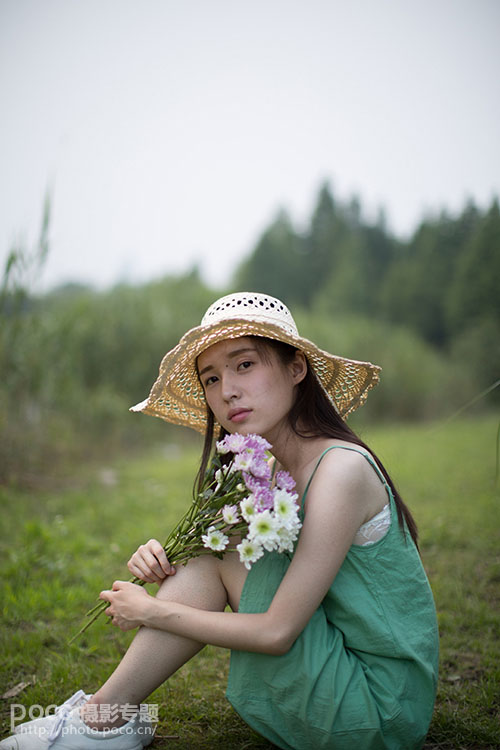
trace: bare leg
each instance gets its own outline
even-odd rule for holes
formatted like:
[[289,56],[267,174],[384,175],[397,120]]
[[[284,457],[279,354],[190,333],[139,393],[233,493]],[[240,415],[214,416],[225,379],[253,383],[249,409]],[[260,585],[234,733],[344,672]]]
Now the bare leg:
[[[107,681],[92,697],[87,704],[124,705],[138,705],[181,666],[198,652],[205,644],[180,636],[156,629],[141,627],[123,658]],[[205,610],[222,611],[228,602],[233,609],[237,609],[241,592],[246,575],[246,570],[235,553],[229,553],[221,560],[208,555],[193,559],[185,567],[179,566],[175,575],[164,580],[157,593],[158,598],[180,602]],[[124,720],[120,717],[114,721],[99,722],[93,721],[89,718],[86,723],[100,729],[123,724]],[[85,720],[85,707],[82,713]]]

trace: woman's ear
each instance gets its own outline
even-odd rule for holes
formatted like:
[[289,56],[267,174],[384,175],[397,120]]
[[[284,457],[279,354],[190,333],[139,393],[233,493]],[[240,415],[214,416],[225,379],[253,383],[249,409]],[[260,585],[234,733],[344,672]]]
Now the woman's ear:
[[301,382],[305,378],[307,371],[308,364],[305,356],[303,352],[299,350],[296,350],[294,358],[290,364],[290,371],[292,375],[293,381],[295,385]]

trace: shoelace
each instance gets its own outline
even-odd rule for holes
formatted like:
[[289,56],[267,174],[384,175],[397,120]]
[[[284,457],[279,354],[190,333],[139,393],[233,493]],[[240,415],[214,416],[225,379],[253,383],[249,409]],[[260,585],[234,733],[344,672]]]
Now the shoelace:
[[50,747],[59,736],[65,723],[67,718],[73,709],[86,695],[81,689],[76,692],[67,700],[56,709],[55,716],[55,721],[48,738],[48,746]]

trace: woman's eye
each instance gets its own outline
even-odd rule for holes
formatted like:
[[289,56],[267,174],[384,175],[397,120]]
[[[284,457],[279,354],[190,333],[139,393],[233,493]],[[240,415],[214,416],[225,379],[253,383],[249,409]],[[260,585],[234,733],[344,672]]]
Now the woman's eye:
[[212,384],[217,381],[217,377],[214,375],[215,376],[211,376],[205,380],[205,386],[208,386]]
[[248,369],[253,363],[250,361],[245,361],[241,363],[240,362],[239,369]]

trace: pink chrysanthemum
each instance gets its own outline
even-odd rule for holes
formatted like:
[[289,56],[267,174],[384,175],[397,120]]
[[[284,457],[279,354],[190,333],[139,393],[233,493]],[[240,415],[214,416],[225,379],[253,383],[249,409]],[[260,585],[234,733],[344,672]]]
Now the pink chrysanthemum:
[[292,476],[288,472],[284,471],[279,471],[276,475],[276,486],[281,489],[291,492],[296,487],[296,483]]

